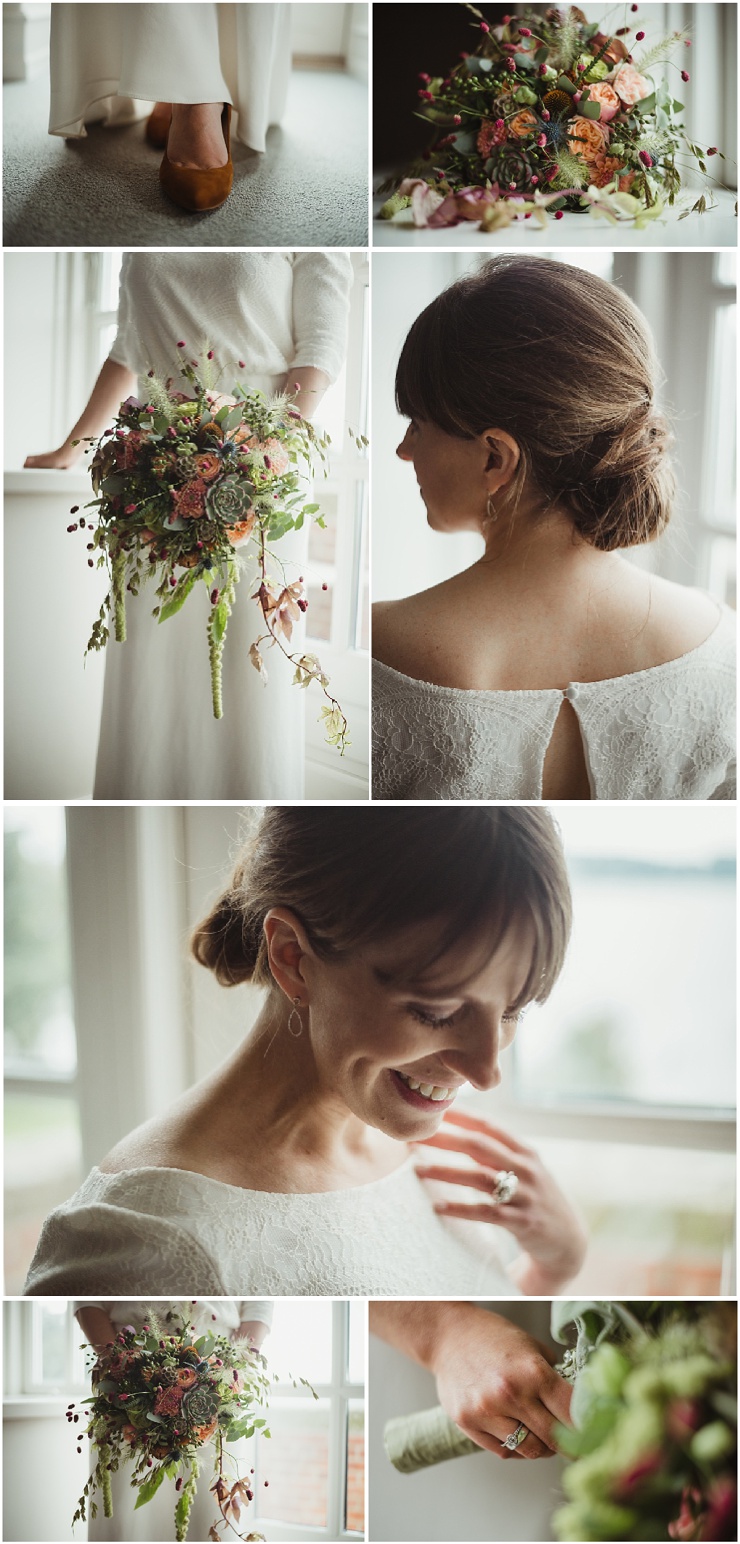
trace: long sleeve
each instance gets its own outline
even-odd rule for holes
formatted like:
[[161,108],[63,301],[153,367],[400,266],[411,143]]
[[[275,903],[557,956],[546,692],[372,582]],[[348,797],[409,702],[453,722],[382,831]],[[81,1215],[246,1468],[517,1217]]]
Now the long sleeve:
[[130,281],[130,272],[133,253],[125,253],[120,273],[117,324],[117,332],[108,356],[111,360],[128,368],[139,375],[145,367],[145,363],[140,356],[140,349],[137,345],[138,332],[135,323]]
[[255,1321],[266,1325],[268,1329],[272,1327],[274,1312],[274,1303],[266,1299],[259,1300],[247,1299],[242,1299],[238,1301],[239,1322],[248,1322]]
[[293,256],[293,331],[296,353],[291,363],[295,366],[311,366],[323,370],[333,382],[339,374],[346,354],[350,292],[353,280],[352,263],[348,253],[300,252]]

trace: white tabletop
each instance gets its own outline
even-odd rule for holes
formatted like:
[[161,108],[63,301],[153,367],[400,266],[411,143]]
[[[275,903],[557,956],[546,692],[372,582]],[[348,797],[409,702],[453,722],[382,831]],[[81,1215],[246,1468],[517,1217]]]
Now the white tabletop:
[[526,248],[536,244],[549,250],[557,247],[658,248],[700,248],[733,247],[737,245],[737,221],[734,214],[735,194],[721,189],[714,194],[716,206],[702,215],[690,213],[683,220],[678,217],[699,198],[699,189],[691,189],[680,195],[673,207],[641,229],[622,223],[615,225],[591,215],[566,212],[560,222],[550,218],[544,230],[533,220],[515,222],[501,230],[487,234],[468,221],[443,229],[417,229],[408,208],[389,221],[376,218],[384,199],[377,199],[372,226],[372,244],[377,247],[410,247],[421,250],[439,248]]

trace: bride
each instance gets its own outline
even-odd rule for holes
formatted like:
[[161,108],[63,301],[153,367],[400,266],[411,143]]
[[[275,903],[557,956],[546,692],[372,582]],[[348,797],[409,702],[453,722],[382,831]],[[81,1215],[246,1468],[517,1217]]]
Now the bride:
[[[224,655],[224,719],[210,718],[209,664],[205,633],[209,598],[200,584],[183,610],[160,628],[151,620],[152,596],[146,585],[127,601],[128,641],[108,643],[101,728],[94,789],[96,799],[232,799],[301,798],[303,794],[303,694],[293,687],[291,669],[273,668],[266,688],[249,661],[249,649],[259,630],[260,615],[246,582],[240,586]],[[72,467],[84,453],[80,438],[98,435],[109,425],[119,405],[152,370],[161,376],[177,375],[178,342],[185,341],[195,356],[205,343],[221,366],[224,392],[239,378],[245,388],[272,394],[286,388],[296,392],[301,412],[310,419],[341,368],[345,350],[351,260],[344,252],[129,253],[123,257],[117,335],[85,409],[62,445],[52,452],[27,457],[26,467]],[[306,556],[306,531],[288,535],[280,544],[280,557],[298,571]]]
[[[525,807],[386,809],[269,806],[237,865],[232,884],[194,934],[194,956],[227,987],[250,981],[267,989],[255,1027],[229,1059],[167,1112],[126,1137],[45,1224],[25,1289],[32,1294],[387,1295],[555,1293],[579,1271],[585,1248],[583,1229],[572,1208],[533,1151],[487,1121],[456,1110],[455,1099],[466,1082],[483,1091],[497,1086],[501,1051],[512,1041],[525,1003],[547,999],[559,975],[570,932],[570,897],[562,850],[549,811]],[[446,1181],[457,1198],[441,1200],[426,1181]],[[449,1167],[458,1154],[471,1161],[464,1170]]]
[[485,553],[470,569],[419,594],[373,607],[374,795],[382,799],[606,799],[731,799],[735,794],[734,615],[702,591],[667,582],[624,560],[620,550],[655,540],[669,520],[674,493],[667,424],[655,407],[656,364],[644,319],[619,289],[568,264],[503,254],[444,291],[418,317],[404,342],[396,377],[397,408],[411,422],[397,453],[414,468],[431,528],[440,532],[475,531],[485,539]]

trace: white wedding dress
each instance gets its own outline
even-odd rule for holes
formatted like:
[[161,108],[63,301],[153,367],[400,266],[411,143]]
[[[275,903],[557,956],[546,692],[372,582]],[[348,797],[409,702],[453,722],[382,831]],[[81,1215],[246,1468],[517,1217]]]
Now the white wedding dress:
[[315,1193],[272,1193],[231,1186],[189,1171],[149,1167],[113,1174],[94,1168],[78,1192],[46,1218],[24,1291],[33,1295],[114,1294],[121,1291],[156,1296],[254,1294],[326,1296],[518,1296],[501,1262],[519,1252],[503,1228],[442,1218],[432,1209],[438,1190],[420,1181],[412,1159],[380,1180],[358,1187]]
[[[88,1540],[103,1544],[126,1540],[133,1544],[167,1544],[175,1539],[174,1511],[178,1496],[172,1481],[165,1481],[151,1501],[136,1511],[135,1504],[138,1492],[131,1487],[127,1465],[111,1474],[113,1517],[105,1518],[100,1496],[97,1517],[88,1521]],[[131,1324],[138,1330],[146,1323],[151,1307],[162,1317],[169,1307],[177,1310],[201,1334],[211,1331],[216,1334],[230,1336],[242,1322],[255,1321],[271,1326],[274,1305],[264,1300],[205,1299],[147,1303],[140,1300],[112,1301],[84,1298],[72,1302],[74,1312],[86,1307],[99,1307],[108,1313],[116,1329]],[[188,1534],[189,1544],[207,1540],[210,1528],[219,1517],[218,1508],[209,1492],[215,1450],[211,1443],[204,1445],[200,1480],[190,1515]],[[91,1470],[94,1462],[91,1449]]]
[[376,660],[373,666],[373,797],[377,800],[540,800],[546,751],[564,698],[571,703],[580,725],[592,799],[639,800],[734,799],[736,788],[735,690],[735,615],[723,606],[715,629],[701,645],[675,660],[616,679],[569,685],[566,690],[466,690],[430,684],[407,676]]
[[196,3],[138,4],[56,4],[51,5],[51,100],[49,133],[66,137],[85,137],[85,124],[101,120],[110,125],[123,124],[147,113],[154,101],[182,103],[217,102],[231,103],[235,110],[233,136],[250,149],[264,152],[267,128],[282,120],[290,73],[289,4],[202,4]]
[[[292,685],[292,668],[275,647],[266,651],[267,685],[249,662],[249,646],[265,626],[253,594],[247,546],[239,550],[247,565],[228,627],[223,662],[223,719],[213,719],[206,627],[210,606],[205,584],[198,584],[180,613],[159,626],[152,617],[155,589],[146,583],[138,597],[127,596],[127,641],[108,643],[101,728],[93,798],[213,800],[302,799],[305,693]],[[352,267],[347,253],[280,252],[128,253],[122,267],[118,332],[109,356],[146,380],[148,369],[177,378],[180,340],[192,359],[205,343],[224,372],[218,387],[228,394],[235,381],[270,394],[280,387],[290,366],[315,366],[335,380],[344,358]],[[291,578],[300,576],[307,546],[307,530],[284,537],[278,548]]]

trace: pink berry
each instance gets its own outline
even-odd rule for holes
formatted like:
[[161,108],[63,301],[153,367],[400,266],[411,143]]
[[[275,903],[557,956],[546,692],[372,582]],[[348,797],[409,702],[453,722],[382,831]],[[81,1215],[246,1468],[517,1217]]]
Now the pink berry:
[[[176,583],[176,580],[174,576],[171,576],[169,581],[170,587],[175,587]],[[128,1396],[120,1396],[123,1398]]]
[[325,582],[323,582],[321,587],[323,592],[328,590],[328,584]]
[[460,125],[462,121],[461,115],[455,114],[453,117],[453,121],[455,125]]
[[706,152],[707,156],[715,156],[718,152],[717,147],[709,147]]
[[538,136],[537,141],[537,145],[541,148],[545,146],[547,142],[546,135],[543,133]]
[[516,73],[516,66],[514,60],[511,58],[507,58],[506,63],[506,67],[509,72]]
[[639,160],[648,168],[653,167],[653,161],[649,153],[643,150],[639,152]]
[[[547,66],[543,63],[538,66],[538,72],[540,76],[545,76],[547,73]],[[549,117],[549,112],[547,116]]]
[[532,35],[531,30],[525,27],[520,27],[519,31],[521,36],[526,37],[531,37]]
[[489,24],[484,21],[480,25],[480,30],[485,33],[490,33],[490,28]]
[[539,181],[539,179],[537,175],[536,174],[531,177],[531,182],[533,185],[537,185]]
[[423,84],[428,85],[431,80],[431,76],[425,72],[421,72],[418,74],[418,78]]
[[633,3],[630,8],[633,13],[636,13],[638,10],[638,5]]
[[210,598],[212,605],[216,605],[218,601],[219,597],[219,592],[218,588],[214,588],[214,589],[211,593]]
[[577,104],[582,98],[583,93],[580,91],[576,91],[573,96],[573,101]]
[[180,341],[176,344],[178,348],[182,349],[186,347],[186,345],[185,341]]
[[242,359],[238,361],[238,366],[241,370],[245,368],[245,363]]
[[550,122],[550,114],[547,109],[543,109],[541,113],[541,118],[542,116],[543,121]]
[[690,76],[688,72],[682,69],[681,74],[681,79],[687,84],[690,80]]
[[510,191],[516,191],[516,182],[511,181],[508,186]]
[[74,514],[78,513],[79,509],[79,506],[72,506],[70,509],[70,514]]
[[638,31],[636,34],[636,41],[640,42],[644,39],[645,35],[644,31]]
[[210,350],[207,354],[207,358],[210,362],[214,357],[214,351]]
[[560,210],[555,212],[555,220],[559,220],[563,218],[563,212],[564,211]]

